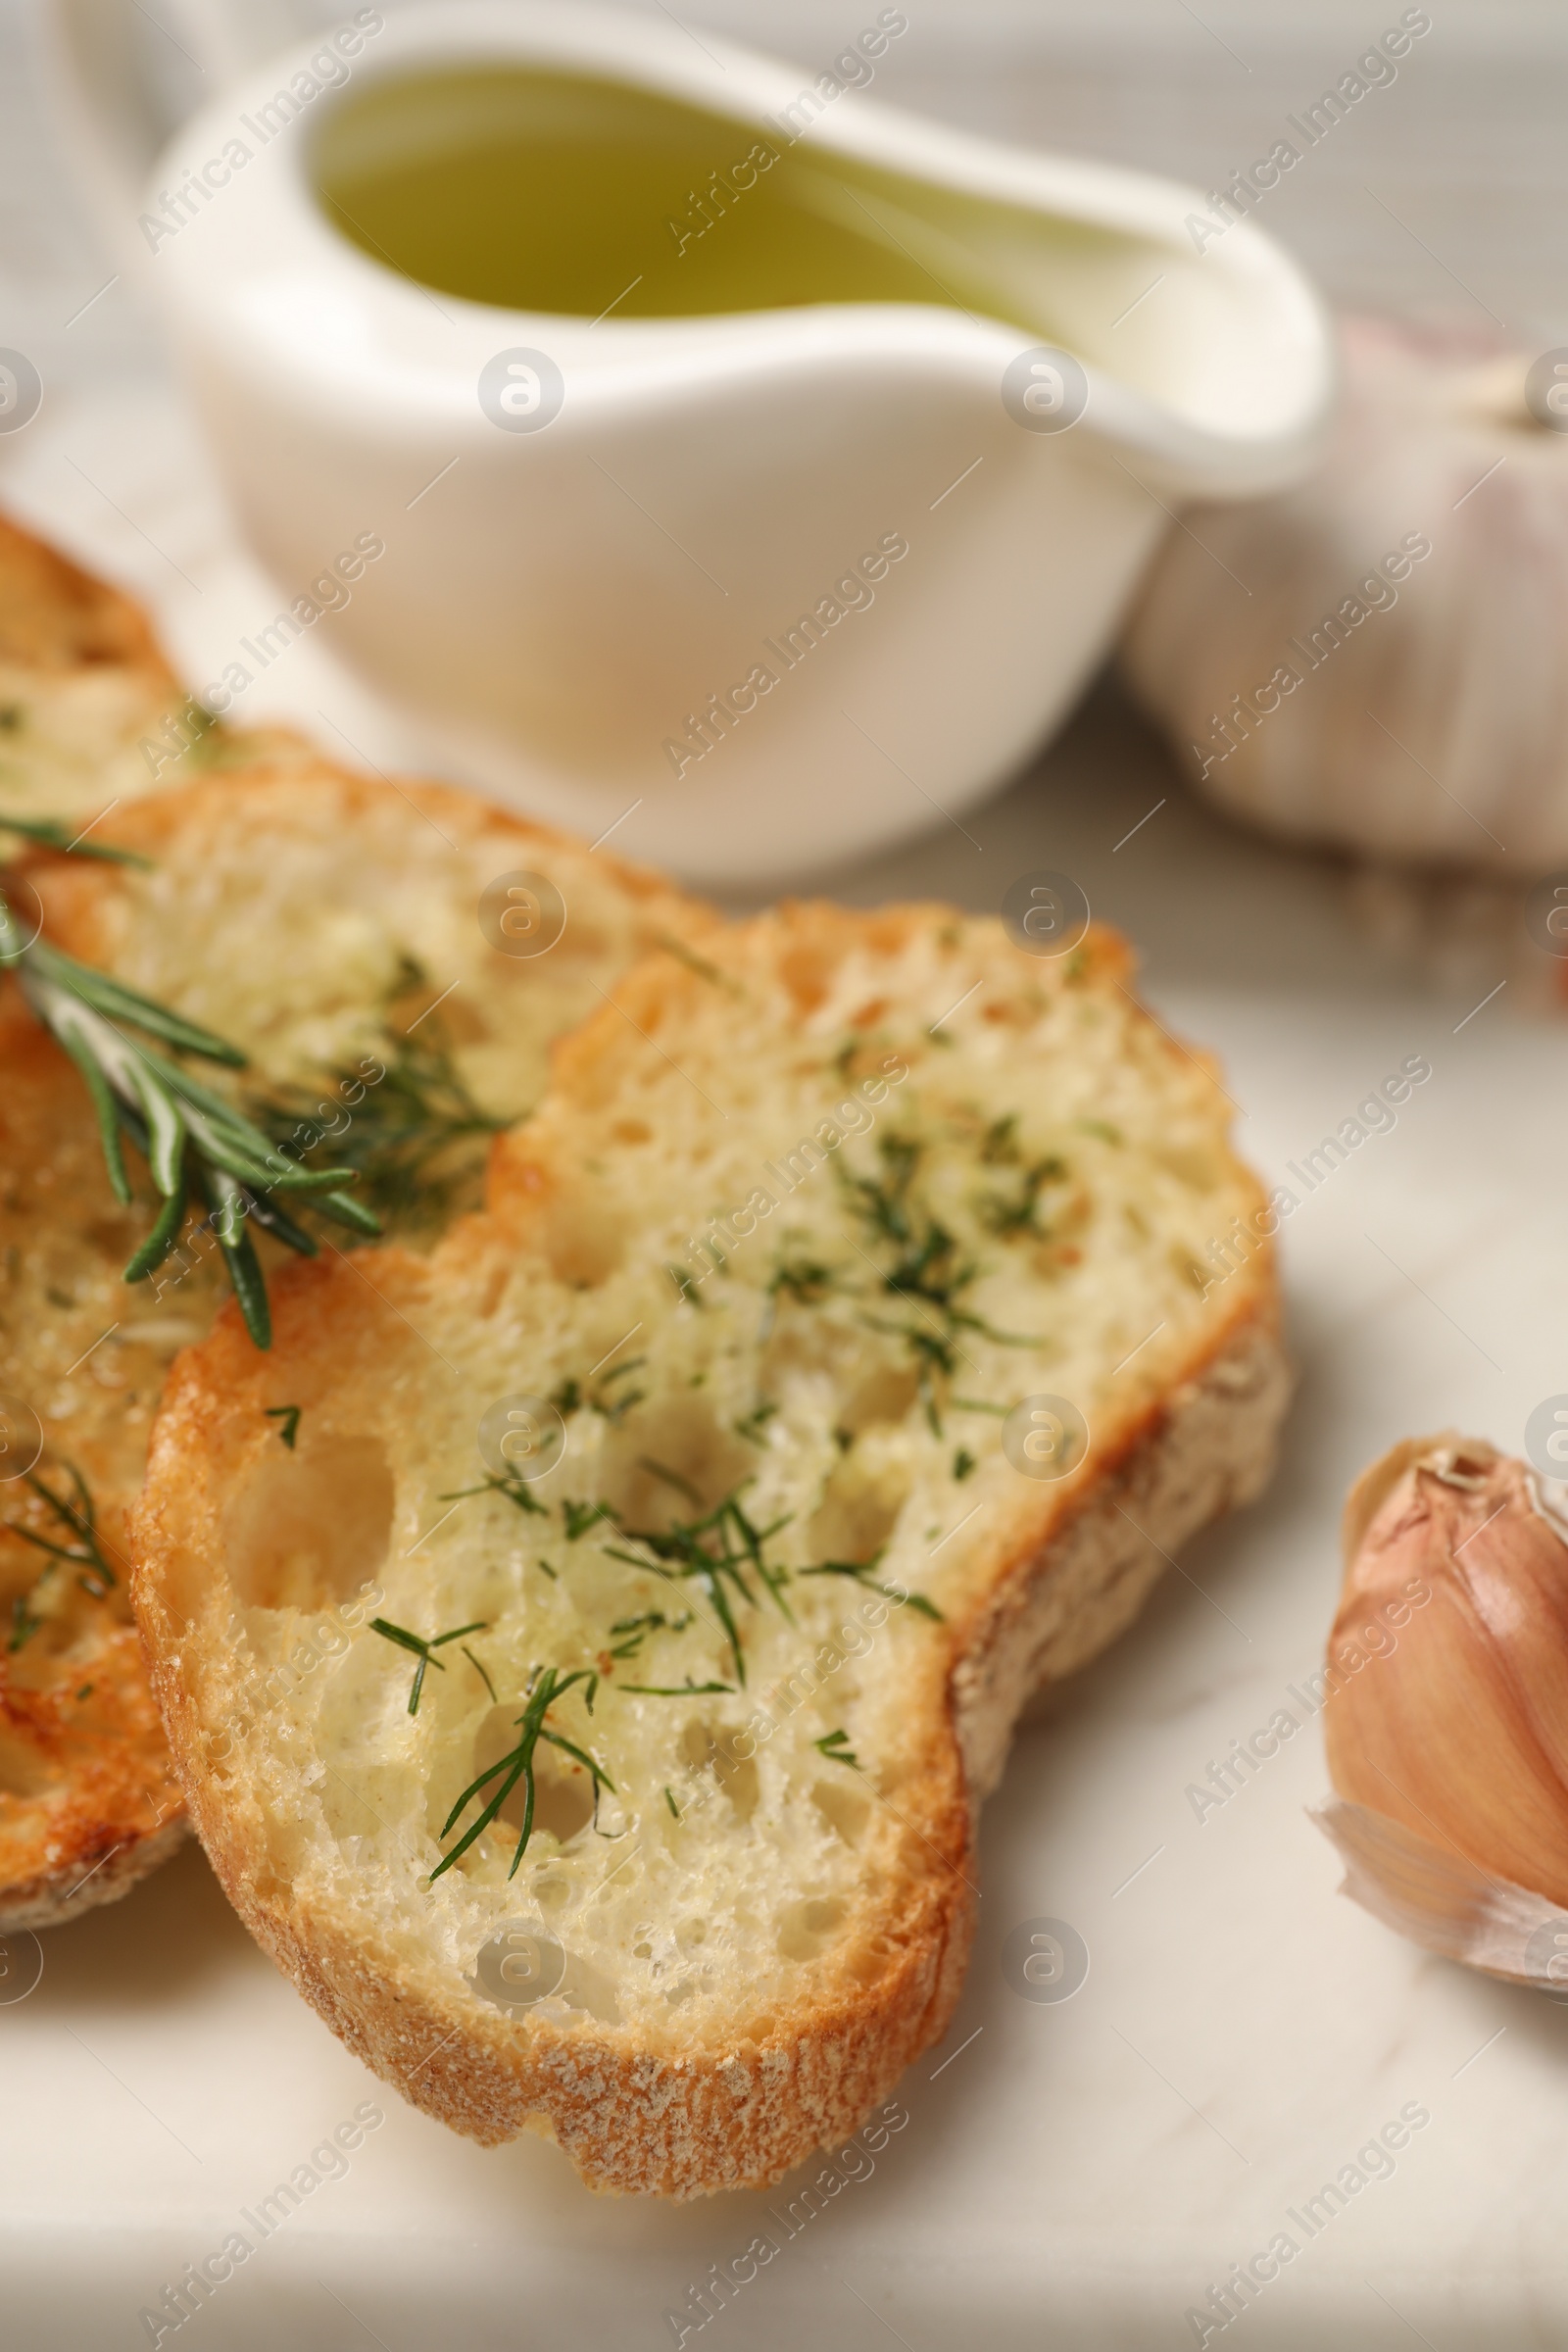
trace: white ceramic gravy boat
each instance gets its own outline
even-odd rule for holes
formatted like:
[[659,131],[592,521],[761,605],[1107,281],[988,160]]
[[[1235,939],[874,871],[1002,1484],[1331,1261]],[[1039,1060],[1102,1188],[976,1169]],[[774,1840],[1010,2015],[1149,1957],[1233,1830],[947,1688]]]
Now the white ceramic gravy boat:
[[[140,222],[148,268],[245,529],[290,599],[359,541],[384,544],[330,625],[332,644],[419,722],[433,760],[533,811],[707,883],[771,883],[956,818],[1041,742],[1094,667],[1173,503],[1272,490],[1308,463],[1328,407],[1331,360],[1318,301],[1292,262],[1246,222],[1197,252],[1184,222],[1202,199],[1167,181],[1004,148],[902,114],[837,84],[870,77],[902,19],[884,9],[832,73],[809,74],[651,18],[582,7],[454,0],[381,18],[373,9],[238,80],[181,128],[155,170]],[[415,282],[343,234],[316,192],[322,154],[436,135],[437,98],[376,100],[391,113],[359,131],[367,95],[434,72],[498,67],[598,78],[722,118],[713,175],[683,219],[717,239],[757,179],[759,140],[865,213],[876,251],[933,295],[642,318],[608,278],[571,312],[505,309]],[[953,270],[997,289],[1021,325],[946,298]],[[680,228],[628,220],[625,274]]]

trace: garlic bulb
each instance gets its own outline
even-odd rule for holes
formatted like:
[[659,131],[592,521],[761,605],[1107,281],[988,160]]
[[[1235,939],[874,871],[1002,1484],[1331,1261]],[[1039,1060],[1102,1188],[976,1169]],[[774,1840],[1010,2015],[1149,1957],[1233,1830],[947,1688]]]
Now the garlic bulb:
[[1341,1800],[1315,1815],[1349,1866],[1345,1889],[1397,1930],[1430,1948],[1517,1981],[1568,1987],[1568,1543],[1567,1491],[1485,1444],[1448,1435],[1400,1445],[1361,1477],[1346,1507],[1346,1578],[1330,1642],[1325,1736],[1330,1772]]
[[[1536,419],[1525,387],[1539,355],[1458,330],[1421,332],[1364,318],[1341,322],[1344,403],[1330,453],[1314,476],[1288,494],[1249,505],[1191,508],[1161,547],[1123,637],[1125,675],[1208,798],[1277,835],[1397,860],[1450,863],[1524,879],[1568,864],[1568,433]],[[1538,388],[1534,408],[1554,416]]]

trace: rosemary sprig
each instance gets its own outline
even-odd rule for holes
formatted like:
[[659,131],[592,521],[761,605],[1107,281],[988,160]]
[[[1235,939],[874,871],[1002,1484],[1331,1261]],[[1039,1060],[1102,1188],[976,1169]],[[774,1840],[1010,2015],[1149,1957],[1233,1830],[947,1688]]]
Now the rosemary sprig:
[[52,819],[25,819],[10,814],[0,816],[0,830],[18,835],[37,845],[96,861],[150,868],[152,861],[144,856],[131,850],[88,842],[78,834],[72,836],[64,824]]
[[590,1772],[596,1795],[601,1787],[616,1793],[610,1778],[586,1751],[548,1726],[546,1717],[566,1691],[579,1683],[586,1684],[585,1699],[590,1716],[599,1678],[592,1670],[580,1668],[563,1677],[554,1666],[534,1666],[525,1690],[526,1706],[515,1722],[522,1735],[515,1748],[473,1780],[456,1801],[440,1835],[445,1839],[466,1807],[490,1782],[501,1782],[465,1835],[429,1875],[431,1883],[457,1862],[496,1818],[520,1777],[525,1788],[524,1811],[520,1837],[507,1876],[514,1877],[533,1833],[536,1791],[534,1757],[541,1739],[572,1757]]
[[[416,1655],[418,1660],[414,1677],[407,1711],[411,1717],[416,1715],[427,1669],[431,1666],[445,1672],[445,1663],[434,1656],[436,1649],[475,1631],[487,1630],[487,1621],[475,1621],[427,1640],[380,1617],[369,1620],[369,1629]],[[464,1653],[475,1667],[495,1696],[489,1678],[466,1648]]]
[[355,1175],[346,1167],[308,1171],[276,1151],[270,1138],[226,1102],[150,1046],[126,1035],[127,1026],[183,1053],[238,1070],[247,1057],[228,1042],[40,939],[27,940],[7,898],[0,890],[0,967],[13,969],[31,1010],[77,1065],[93,1104],[112,1190],[123,1205],[132,1200],[121,1136],[128,1136],[146,1161],[163,1203],[151,1233],[124,1268],[127,1283],[147,1278],[175,1249],[191,1194],[203,1201],[248,1328],[258,1348],[270,1346],[270,1324],[265,1282],[245,1221],[249,1217],[302,1254],[314,1254],[316,1244],[272,1198],[279,1191],[307,1195],[319,1212],[366,1234],[380,1233],[377,1219],[342,1189]]
[[95,1503],[80,1471],[73,1462],[62,1462],[76,1495],[74,1501],[51,1489],[35,1471],[24,1474],[24,1484],[45,1504],[56,1521],[76,1541],[63,1545],[14,1521],[5,1522],[7,1529],[31,1545],[51,1555],[51,1567],[41,1572],[40,1582],[63,1561],[88,1573],[78,1574],[78,1583],[93,1598],[101,1598],[119,1582],[98,1539]]

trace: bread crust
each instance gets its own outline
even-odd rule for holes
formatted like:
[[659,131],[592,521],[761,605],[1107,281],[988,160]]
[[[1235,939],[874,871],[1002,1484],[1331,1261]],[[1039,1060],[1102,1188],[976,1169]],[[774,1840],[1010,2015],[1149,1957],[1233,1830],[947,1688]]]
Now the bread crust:
[[[1255,1493],[1268,1472],[1288,1390],[1271,1255],[1265,1245],[1233,1270],[1202,1328],[1154,1395],[1138,1395],[1097,1428],[1092,1467],[1031,1494],[1032,1531],[1001,1526],[974,1599],[910,1655],[907,1708],[930,1727],[916,1780],[901,1784],[902,1840],[895,1892],[879,1912],[890,1955],[872,1984],[805,1994],[760,2038],[657,2046],[648,2035],[580,2019],[564,2030],[534,2013],[524,2034],[346,1900],[303,1899],[274,1866],[266,1795],[205,1737],[241,1691],[217,1617],[225,1496],[254,1428],[262,1393],[227,1313],[209,1342],[180,1360],[166,1396],[134,1534],[136,1604],[186,1801],[219,1878],[253,1934],[335,2033],[416,2106],[487,2145],[536,2128],[557,2138],[592,2187],[684,2197],[775,2181],[814,2149],[854,2132],[913,2058],[943,2035],[956,2002],[973,1933],[978,1805],[1000,1775],[1019,1714],[1035,1688],[1085,1663],[1130,1620],[1171,1550],[1219,1510]],[[305,1267],[277,1287],[278,1361],[323,1396],[353,1388],[371,1366],[394,1394],[442,1282],[477,1298],[492,1266],[521,1250],[564,1184],[531,1124],[496,1152],[488,1212],[457,1227],[432,1263],[393,1250],[357,1253],[352,1269]],[[865,916],[814,906],[783,909],[710,951],[732,972],[749,954],[785,959],[805,1004],[824,956],[895,951],[919,930],[954,920],[946,907],[900,907]],[[558,1095],[613,1100],[627,1025],[662,1054],[697,982],[663,956],[642,965],[617,988],[615,1007],[563,1041],[556,1057]],[[1109,978],[1128,968],[1122,943],[1101,932],[1087,950]]]
[[66,671],[109,663],[145,672],[150,686],[176,700],[179,691],[144,612],[131,599],[82,568],[0,513],[0,662],[39,671]]

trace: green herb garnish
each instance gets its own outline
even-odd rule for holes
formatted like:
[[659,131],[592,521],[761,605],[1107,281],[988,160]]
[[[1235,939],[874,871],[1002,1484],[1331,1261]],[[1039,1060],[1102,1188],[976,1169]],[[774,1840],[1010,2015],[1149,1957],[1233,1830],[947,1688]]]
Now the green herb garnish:
[[882,1554],[878,1553],[864,1563],[827,1562],[796,1571],[802,1577],[832,1575],[847,1577],[876,1592],[898,1606],[906,1606],[936,1622],[945,1622],[943,1613],[924,1595],[902,1587],[895,1587],[877,1582],[871,1572],[878,1564]]
[[564,1498],[560,1505],[567,1543],[575,1544],[590,1532],[593,1527],[603,1521],[615,1523],[615,1514],[608,1503],[602,1501],[594,1504]]
[[[445,1663],[434,1656],[435,1650],[475,1631],[486,1630],[485,1622],[473,1622],[427,1640],[377,1616],[368,1622],[370,1630],[416,1655],[418,1661],[414,1677],[407,1711],[411,1717],[416,1715],[427,1669],[432,1665],[439,1671],[445,1671]],[[475,1667],[490,1689],[489,1679],[470,1652],[465,1650],[465,1654]]]
[[763,1547],[789,1521],[788,1515],[760,1530],[751,1522],[739,1499],[744,1484],[707,1513],[658,1531],[621,1530],[629,1542],[641,1544],[655,1557],[651,1560],[613,1545],[604,1545],[606,1553],[630,1565],[672,1579],[695,1579],[703,1586],[731,1654],[738,1683],[744,1686],[747,1678],[741,1639],[732,1608],[731,1592],[755,1607],[759,1603],[745,1573],[751,1568],[789,1624],[795,1623],[783,1591],[789,1572],[767,1563]]
[[625,1637],[620,1642],[612,1643],[610,1653],[612,1658],[620,1659],[637,1655],[650,1633],[657,1630],[668,1630],[675,1633],[683,1632],[692,1622],[690,1611],[677,1619],[667,1618],[662,1611],[648,1611],[637,1616],[615,1621],[610,1629],[612,1635]]
[[694,1683],[689,1679],[681,1686],[662,1687],[616,1684],[615,1689],[624,1694],[670,1696],[684,1696],[708,1694],[735,1694],[736,1686],[718,1681]]
[[813,1741],[813,1745],[827,1760],[842,1764],[859,1772],[863,1769],[849,1742],[849,1736],[844,1729],[838,1728]]
[[[341,1162],[362,1181],[362,1197],[381,1218],[410,1227],[425,1227],[447,1215],[478,1175],[483,1141],[513,1124],[512,1118],[490,1115],[477,1105],[456,1067],[450,1044],[434,1011],[411,1032],[384,1042],[382,1075],[368,1084],[362,1070],[336,1073],[329,1081],[349,1116],[340,1133],[320,1123],[318,1092],[291,1088],[257,1101],[252,1106],[279,1151],[298,1161],[328,1138]],[[421,968],[406,956],[390,994],[391,1001],[425,982]]]
[[1056,1155],[1051,1153],[1022,1172],[1017,1195],[1011,1199],[1000,1194],[986,1195],[980,1204],[980,1215],[991,1231],[1004,1239],[1027,1233],[1044,1238],[1045,1230],[1039,1222],[1038,1209],[1040,1193],[1048,1182],[1059,1180],[1066,1174],[1065,1163]]
[[514,1721],[523,1734],[515,1748],[472,1781],[454,1805],[440,1835],[445,1839],[469,1802],[491,1782],[501,1782],[466,1834],[430,1874],[431,1883],[459,1860],[495,1819],[520,1778],[524,1783],[525,1796],[522,1831],[507,1877],[514,1877],[532,1836],[536,1794],[534,1756],[541,1738],[573,1758],[590,1772],[596,1794],[601,1787],[615,1792],[612,1780],[586,1751],[546,1725],[551,1709],[575,1684],[586,1684],[585,1699],[590,1716],[599,1678],[589,1669],[578,1669],[563,1677],[551,1666],[535,1666],[525,1689],[526,1708]]
[[[915,1356],[920,1396],[932,1434],[942,1436],[941,1397],[935,1375],[952,1378],[958,1331],[972,1331],[998,1345],[1034,1348],[1041,1343],[1026,1336],[1005,1334],[960,1303],[962,1295],[979,1276],[979,1264],[961,1255],[956,1238],[913,1197],[913,1181],[924,1148],[916,1139],[890,1133],[877,1139],[882,1171],[879,1177],[860,1176],[840,1164],[840,1180],[874,1243],[894,1248],[894,1263],[880,1270],[882,1290],[914,1306],[922,1321],[893,1324],[864,1313],[861,1318],[868,1327],[903,1340]],[[933,1330],[927,1310],[940,1317],[943,1328]]]
[[[55,1572],[61,1562],[78,1567],[77,1583],[94,1598],[103,1598],[118,1580],[104,1552],[97,1532],[96,1508],[85,1481],[74,1464],[62,1462],[74,1490],[74,1502],[54,1491],[34,1472],[24,1473],[24,1484],[45,1505],[58,1523],[76,1541],[63,1545],[12,1520],[4,1523],[9,1530],[30,1545],[51,1555],[51,1565],[41,1573],[39,1582]],[[14,1639],[11,1647],[22,1645]]]
[[440,1493],[437,1498],[454,1501],[488,1493],[499,1493],[524,1515],[549,1516],[548,1507],[533,1494],[529,1483],[518,1476],[502,1476],[488,1474],[480,1483],[467,1489]]
[[252,1340],[262,1349],[270,1344],[270,1320],[265,1282],[246,1224],[249,1217],[301,1254],[314,1255],[318,1245],[275,1200],[276,1193],[306,1194],[318,1211],[368,1235],[381,1230],[375,1217],[342,1189],[355,1175],[347,1167],[308,1171],[278,1152],[269,1135],[161,1054],[125,1034],[127,1025],[176,1050],[238,1070],[247,1057],[229,1043],[40,939],[27,940],[6,897],[0,891],[0,967],[13,969],[31,1010],[77,1065],[95,1110],[109,1179],[117,1200],[128,1206],[132,1197],[123,1159],[122,1131],[145,1158],[162,1202],[153,1230],[123,1269],[127,1283],[147,1278],[175,1249],[191,1196],[206,1205],[205,1227],[215,1235]]
[[12,1652],[19,1651],[45,1621],[42,1617],[31,1612],[29,1606],[30,1594],[14,1596],[12,1607],[12,1627],[7,1648]]
[[564,1380],[550,1396],[549,1400],[563,1416],[584,1409],[598,1413],[612,1426],[617,1425],[635,1405],[645,1400],[647,1393],[635,1390],[618,1398],[612,1398],[608,1394],[612,1384],[641,1368],[649,1359],[638,1355],[615,1367],[591,1389],[587,1389],[574,1377]]
[[281,1423],[278,1434],[284,1446],[291,1450],[295,1450],[298,1428],[303,1408],[297,1405],[285,1405],[274,1408],[265,1408],[265,1417],[276,1419]]
[[51,819],[24,819],[12,815],[0,816],[0,830],[13,833],[38,845],[92,860],[145,868],[149,868],[153,862],[141,854],[125,849],[91,843],[78,834],[72,836],[64,824]]

